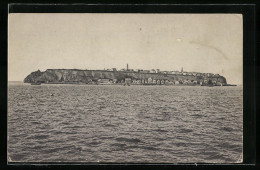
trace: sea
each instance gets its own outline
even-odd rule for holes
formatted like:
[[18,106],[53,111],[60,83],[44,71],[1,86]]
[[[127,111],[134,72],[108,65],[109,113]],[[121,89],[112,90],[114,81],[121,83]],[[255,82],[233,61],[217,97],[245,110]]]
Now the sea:
[[7,152],[8,162],[65,163],[241,163],[243,159],[243,86],[221,87],[189,86],[151,86],[133,85],[129,86],[115,85],[82,85],[52,84],[32,85],[19,82],[8,82],[8,154]]

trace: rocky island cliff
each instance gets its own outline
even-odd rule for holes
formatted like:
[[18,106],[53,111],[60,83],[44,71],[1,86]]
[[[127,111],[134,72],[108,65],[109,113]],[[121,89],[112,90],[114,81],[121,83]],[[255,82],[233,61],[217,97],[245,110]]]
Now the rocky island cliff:
[[227,85],[226,78],[218,74],[206,73],[182,72],[151,72],[143,70],[134,71],[132,70],[123,70],[117,71],[116,69],[110,70],[90,70],[68,69],[48,69],[43,72],[39,70],[31,73],[24,79],[24,83],[33,83],[38,82],[42,83],[59,84],[110,84],[125,83],[126,81],[132,84],[156,84],[163,85],[161,84],[184,85],[214,85],[218,86],[223,85]]

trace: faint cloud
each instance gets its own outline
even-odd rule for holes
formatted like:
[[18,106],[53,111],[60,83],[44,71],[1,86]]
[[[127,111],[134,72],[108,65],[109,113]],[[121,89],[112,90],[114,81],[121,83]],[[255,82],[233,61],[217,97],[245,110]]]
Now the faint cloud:
[[204,47],[209,48],[214,50],[220,54],[221,54],[221,55],[224,59],[229,60],[228,58],[223,51],[215,47],[201,42],[189,41],[189,43],[194,44],[196,44]]

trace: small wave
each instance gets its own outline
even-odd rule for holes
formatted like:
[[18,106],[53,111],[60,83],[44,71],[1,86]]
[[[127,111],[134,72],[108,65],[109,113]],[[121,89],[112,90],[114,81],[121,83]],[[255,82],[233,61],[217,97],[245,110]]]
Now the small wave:
[[126,144],[120,143],[113,143],[115,144],[111,144],[111,146],[119,147],[122,148],[126,146]]
[[154,131],[161,132],[167,132],[169,131],[161,129],[157,129]]
[[14,109],[14,112],[19,113],[23,112],[25,110],[20,109],[16,109],[15,111]]
[[187,144],[185,143],[179,142],[174,144],[178,147],[187,147]]
[[112,139],[112,137],[110,136],[100,136],[99,139],[103,140]]
[[60,131],[59,131],[52,132],[56,135],[63,134],[65,132]]
[[41,150],[47,146],[41,145],[37,145],[35,146],[29,147],[30,149],[35,150]]
[[143,147],[139,147],[142,149],[155,151],[157,149],[155,147],[149,146],[141,146]]
[[63,149],[64,148],[52,148],[50,149],[44,150],[43,153],[47,153],[47,154],[51,153],[55,153]]
[[127,138],[119,137],[121,138],[116,138],[117,141],[122,142],[126,142],[137,143],[141,142],[141,140],[136,138]]
[[99,109],[103,109],[107,107],[102,105],[99,107]]
[[33,135],[35,136],[30,136],[26,138],[29,139],[41,139],[39,140],[44,139],[45,139],[49,137],[49,135]]
[[217,118],[217,120],[224,120],[226,118],[223,117],[219,117],[221,118]]
[[230,127],[223,127],[219,129],[229,132],[233,131],[234,129]]
[[97,145],[101,144],[101,142],[93,141],[87,144],[90,145]]
[[122,144],[116,143],[117,144],[112,144],[113,146],[117,146],[121,148],[133,149],[137,149],[135,148],[140,149],[155,151],[157,149],[155,147],[151,146],[147,146],[133,145],[127,146],[126,144]]
[[194,117],[199,118],[203,117],[203,115],[198,114],[194,114],[190,116]]
[[224,142],[217,145],[222,148],[224,146],[228,148],[235,150],[233,151],[241,152],[242,150],[242,146],[235,144],[231,144],[227,142]]
[[191,129],[180,129],[179,132],[182,133],[189,133],[194,131]]
[[43,124],[41,122],[31,121],[31,124]]
[[105,124],[104,127],[117,127],[115,125],[111,124]]

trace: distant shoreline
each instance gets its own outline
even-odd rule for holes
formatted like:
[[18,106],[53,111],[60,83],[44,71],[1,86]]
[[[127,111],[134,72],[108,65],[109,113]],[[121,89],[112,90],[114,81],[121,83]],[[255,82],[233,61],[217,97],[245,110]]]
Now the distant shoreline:
[[[8,81],[8,83],[18,83],[31,84],[29,83],[24,83],[23,80],[17,81],[19,80],[15,81]],[[228,84],[229,87],[231,85],[236,86],[243,86],[243,84]],[[56,84],[54,83],[41,83],[44,84]],[[88,85],[90,84],[85,84]],[[58,82],[57,84],[59,84]],[[66,84],[68,84],[67,82]],[[176,84],[175,86],[177,86]],[[61,83],[60,82],[60,84],[61,84]],[[64,82],[64,84],[65,84],[65,83]],[[226,85],[225,84],[225,86],[226,86]]]
[[[59,82],[52,82],[50,83],[42,83],[39,85],[60,85],[58,84],[67,85],[81,85],[92,86],[90,85],[95,86],[105,86],[103,85],[108,86],[129,86],[127,85],[122,84],[124,83],[107,84],[91,84],[77,83],[69,82],[65,83]],[[173,85],[169,85],[161,84],[163,85],[153,84],[130,84],[130,86],[197,86],[214,87],[222,87],[219,85],[211,85],[213,86],[205,85],[193,85],[183,84]],[[25,83],[22,81],[8,81],[8,84],[13,83],[18,84],[22,84],[31,85],[31,83]],[[244,86],[242,85],[231,84],[228,84],[224,85],[221,86]]]

